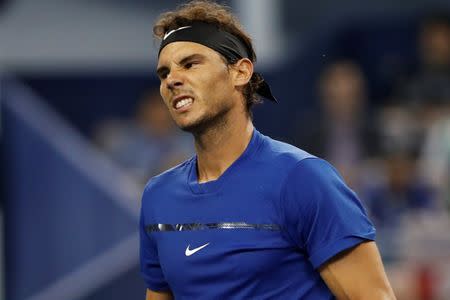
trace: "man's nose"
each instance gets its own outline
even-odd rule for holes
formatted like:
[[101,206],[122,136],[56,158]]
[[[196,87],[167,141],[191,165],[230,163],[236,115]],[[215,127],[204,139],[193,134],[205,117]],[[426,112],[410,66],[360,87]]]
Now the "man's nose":
[[183,84],[182,78],[181,77],[179,73],[175,71],[174,73],[173,71],[168,75],[167,80],[167,88],[171,90],[175,89],[182,86]]

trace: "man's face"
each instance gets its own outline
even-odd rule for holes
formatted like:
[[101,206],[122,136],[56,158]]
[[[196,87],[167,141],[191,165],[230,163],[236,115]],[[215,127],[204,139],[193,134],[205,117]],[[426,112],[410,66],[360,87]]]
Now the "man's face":
[[224,61],[217,52],[203,45],[191,42],[173,42],[164,47],[160,54],[157,70],[157,74],[160,79],[160,93],[174,120],[181,129],[196,133],[218,124],[233,107],[232,95],[236,92],[230,72]]

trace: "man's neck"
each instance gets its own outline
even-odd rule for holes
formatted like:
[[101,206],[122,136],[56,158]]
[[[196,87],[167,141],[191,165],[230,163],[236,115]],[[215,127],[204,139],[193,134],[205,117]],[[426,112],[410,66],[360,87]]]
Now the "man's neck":
[[235,120],[208,130],[201,135],[195,136],[195,144],[197,155],[197,162],[198,180],[200,183],[215,180],[221,176],[240,156],[246,149],[250,141],[254,129],[251,120],[247,116],[239,120]]

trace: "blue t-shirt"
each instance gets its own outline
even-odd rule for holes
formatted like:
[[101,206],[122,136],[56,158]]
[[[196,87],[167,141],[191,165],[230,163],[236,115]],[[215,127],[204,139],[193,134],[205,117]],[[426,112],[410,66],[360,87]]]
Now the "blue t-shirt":
[[141,270],[148,288],[155,291],[171,290],[176,299],[330,299],[334,298],[317,271],[320,266],[340,252],[375,237],[375,230],[357,196],[345,184],[342,179],[330,164],[295,147],[272,139],[255,130],[246,151],[216,180],[200,184],[197,178],[196,157],[150,180],[143,194],[140,225],[141,241]]

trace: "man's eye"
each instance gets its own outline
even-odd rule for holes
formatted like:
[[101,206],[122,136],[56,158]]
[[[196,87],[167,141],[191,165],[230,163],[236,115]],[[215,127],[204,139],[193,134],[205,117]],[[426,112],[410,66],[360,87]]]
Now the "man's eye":
[[165,72],[160,74],[159,75],[159,79],[162,80],[166,79],[168,74],[169,73]]
[[190,63],[186,63],[185,66],[186,69],[190,69],[193,65],[198,64],[195,62],[188,62]]

